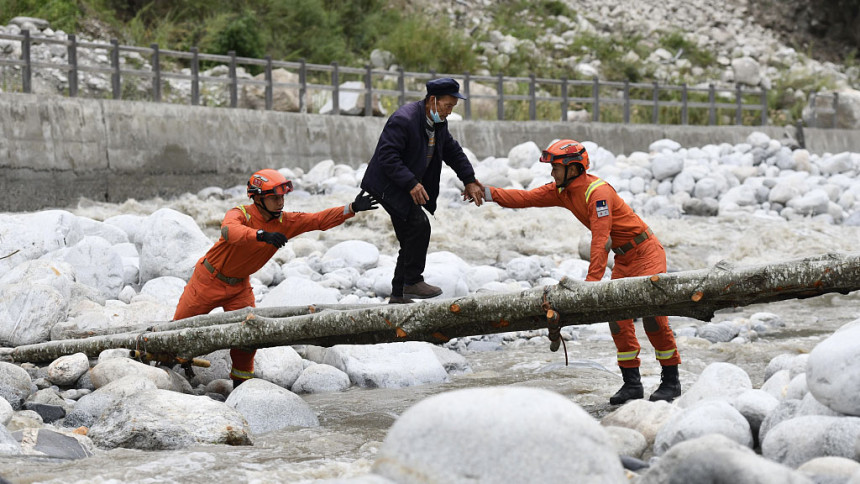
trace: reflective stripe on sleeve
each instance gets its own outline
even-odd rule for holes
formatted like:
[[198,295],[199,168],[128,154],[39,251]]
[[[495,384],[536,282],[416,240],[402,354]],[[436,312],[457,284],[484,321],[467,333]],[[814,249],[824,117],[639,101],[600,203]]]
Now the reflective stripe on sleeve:
[[598,179],[591,183],[587,189],[586,188],[585,197],[586,203],[588,203],[591,195],[596,188],[602,185],[606,184],[606,182],[601,179]]

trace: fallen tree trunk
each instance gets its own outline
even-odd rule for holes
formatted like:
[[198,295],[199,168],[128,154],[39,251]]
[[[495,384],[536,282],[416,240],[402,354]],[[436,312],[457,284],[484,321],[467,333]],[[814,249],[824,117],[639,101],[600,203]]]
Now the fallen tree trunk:
[[[738,267],[723,262],[707,269],[599,282],[586,282],[563,279],[558,285],[538,287],[518,292],[471,296],[405,305],[387,305],[345,310],[329,310],[282,318],[260,316],[268,310],[245,310],[239,323],[236,312],[210,316],[196,316],[191,326],[177,320],[173,328],[103,336],[77,340],[66,340],[21,346],[7,351],[5,355],[15,361],[49,361],[63,355],[81,352],[93,357],[108,348],[126,348],[191,357],[230,347],[264,347],[303,344],[330,346],[337,344],[367,344],[416,340],[440,343],[454,337],[546,328],[548,306],[559,314],[562,326],[658,315],[686,316],[708,321],[718,309],[797,298],[808,298],[831,292],[846,293],[860,289],[860,253],[826,255],[772,264]],[[308,308],[280,309],[285,314],[307,312]]]

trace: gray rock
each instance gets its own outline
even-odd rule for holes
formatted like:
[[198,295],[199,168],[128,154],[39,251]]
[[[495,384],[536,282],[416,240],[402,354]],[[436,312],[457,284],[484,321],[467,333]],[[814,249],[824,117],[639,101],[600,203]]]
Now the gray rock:
[[21,445],[23,452],[28,455],[36,455],[62,459],[78,459],[93,456],[92,445],[88,438],[84,436],[75,437],[48,429],[26,429],[20,431],[16,431],[12,435]]
[[14,413],[13,409],[7,400],[3,398],[0,398],[0,426],[5,426],[9,421],[12,417]]
[[133,360],[125,358],[109,358],[95,365],[90,372],[90,377],[95,387],[99,388],[127,376],[135,376],[147,378],[154,382],[156,387],[162,389],[174,390],[175,388],[171,377],[165,370],[155,367]]
[[673,414],[680,412],[681,408],[663,401],[653,402],[643,399],[629,401],[613,412],[605,416],[600,423],[605,426],[615,426],[629,428],[637,431],[645,437],[648,445],[652,445],[659,430]]
[[314,364],[304,369],[299,377],[292,386],[292,391],[296,393],[327,393],[344,391],[350,387],[351,383],[348,375],[340,370],[332,366],[324,364]]
[[750,449],[720,434],[707,434],[675,445],[655,462],[636,480],[637,484],[692,483],[772,484],[812,484],[812,480],[789,468],[758,456]]
[[795,418],[801,405],[801,401],[797,400],[783,400],[772,410],[767,415],[759,428],[758,441],[762,443],[768,432],[776,426],[785,421]]
[[737,409],[747,420],[750,426],[753,435],[757,436],[762,423],[768,414],[779,405],[779,400],[775,397],[765,391],[757,389],[752,389],[738,395],[730,401],[731,405]]
[[860,418],[854,417],[804,416],[784,421],[767,432],[762,441],[762,456],[795,468],[816,457],[832,456],[852,459],[856,458],[856,444],[860,435]]
[[698,328],[698,336],[707,340],[713,343],[730,341],[739,334],[739,328],[735,325],[727,321],[716,323],[708,323]]
[[[587,413],[567,398],[546,390],[521,387],[486,387],[448,392],[425,399],[404,412],[390,429],[377,455],[372,472],[400,483],[437,482],[463,483],[468,482],[570,482],[571,475],[581,482],[614,484],[625,481],[623,469],[607,432]],[[552,456],[577,456],[573,458],[556,458]]]
[[854,460],[841,457],[819,457],[808,461],[797,468],[798,472],[807,476],[817,484],[844,484],[848,482],[855,473],[860,473],[860,463]]
[[791,381],[789,370],[784,369],[772,374],[764,383],[761,388],[761,390],[765,391],[779,400],[785,399],[787,388]]
[[63,421],[63,427],[91,427],[100,416],[117,401],[144,391],[156,389],[155,383],[146,378],[131,375],[114,381],[79,399],[72,410]]
[[24,407],[25,409],[33,411],[39,414],[44,423],[51,423],[65,417],[66,415],[66,411],[62,406],[37,403],[25,402]]
[[10,363],[0,362],[0,397],[8,401],[14,410],[20,410],[24,401],[30,395],[31,391],[32,380],[27,371],[20,367]]
[[20,455],[23,451],[20,444],[5,426],[0,426],[0,455],[6,456],[13,455]]
[[750,426],[745,417],[725,400],[710,399],[701,401],[677,414],[673,415],[658,432],[654,444],[654,454],[662,455],[675,445],[681,442],[712,433],[721,434],[738,443],[751,448],[754,444]]
[[89,358],[83,353],[75,353],[77,354],[63,356],[53,361],[47,368],[47,378],[53,383],[60,386],[68,386],[72,385],[85,373],[89,370]]
[[291,346],[281,346],[258,349],[254,357],[254,372],[256,377],[269,381],[284,388],[290,388],[302,372],[302,359]]
[[349,375],[351,381],[358,386],[372,388],[398,388],[429,383],[440,383],[448,380],[448,375],[428,343],[418,342],[407,342],[370,345],[335,345],[327,350],[323,363],[336,367]]
[[643,435],[637,431],[626,427],[604,426],[612,441],[614,447],[619,455],[638,458],[642,456],[648,446],[648,443]]
[[752,383],[746,372],[738,366],[722,362],[717,362],[709,365],[703,370],[698,379],[675,403],[682,408],[688,407],[702,400],[711,399],[729,399],[746,391],[752,389]]
[[255,378],[245,382],[233,391],[226,400],[226,405],[237,410],[247,420],[251,433],[259,434],[287,427],[319,427],[319,422],[315,414],[308,404],[297,395],[271,382],[259,378]]
[[157,389],[141,392],[122,400],[103,414],[90,430],[89,435],[95,444],[104,448],[124,447],[145,450],[160,450],[184,448],[190,445],[205,443],[210,444],[251,445],[247,423],[240,413],[228,406],[204,396],[193,396]]
[[809,355],[806,380],[809,390],[820,403],[840,413],[856,416],[860,416],[860,369],[857,364],[857,359],[860,354],[860,347],[857,342],[860,341],[860,324],[848,324],[852,326],[845,326],[823,341],[817,344]]

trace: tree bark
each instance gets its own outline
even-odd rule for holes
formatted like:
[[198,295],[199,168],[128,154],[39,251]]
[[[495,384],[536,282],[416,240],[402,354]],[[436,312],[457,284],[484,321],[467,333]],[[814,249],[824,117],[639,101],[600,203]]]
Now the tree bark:
[[832,292],[846,293],[860,289],[860,253],[826,255],[771,264],[737,267],[723,261],[708,269],[598,282],[586,282],[564,279],[556,285],[539,287],[517,292],[480,295],[403,305],[374,306],[343,310],[327,310],[294,316],[269,317],[273,314],[302,314],[314,307],[249,309],[209,316],[197,316],[140,332],[101,336],[78,340],[62,340],[7,349],[4,356],[15,361],[47,362],[63,355],[82,352],[93,358],[108,348],[124,348],[191,357],[230,347],[264,347],[303,344],[330,346],[337,344],[368,344],[416,340],[441,343],[455,337],[547,328],[547,307],[559,314],[561,326],[661,315],[687,316],[707,321],[720,309],[797,298],[812,297]]

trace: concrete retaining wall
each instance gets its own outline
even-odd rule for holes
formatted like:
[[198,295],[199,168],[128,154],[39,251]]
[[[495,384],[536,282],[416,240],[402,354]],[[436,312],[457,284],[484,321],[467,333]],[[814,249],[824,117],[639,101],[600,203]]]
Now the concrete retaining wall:
[[[325,158],[357,166],[370,158],[386,119],[377,118],[314,115],[122,101],[81,99],[0,93],[0,211],[24,211],[75,204],[79,198],[116,202],[132,198],[166,197],[211,186],[231,186],[245,182],[251,172],[267,167],[299,167],[307,169]],[[775,139],[794,134],[794,128],[768,127],[695,127],[586,123],[465,121],[450,123],[454,136],[481,159],[490,156],[505,156],[512,146],[532,140],[542,147],[555,138],[564,137],[594,141],[615,154],[645,151],[654,140],[669,138],[689,147],[724,142],[734,144],[744,141],[751,131],[763,131]],[[860,152],[860,142],[855,131],[805,129],[806,146],[814,153],[851,151]]]

